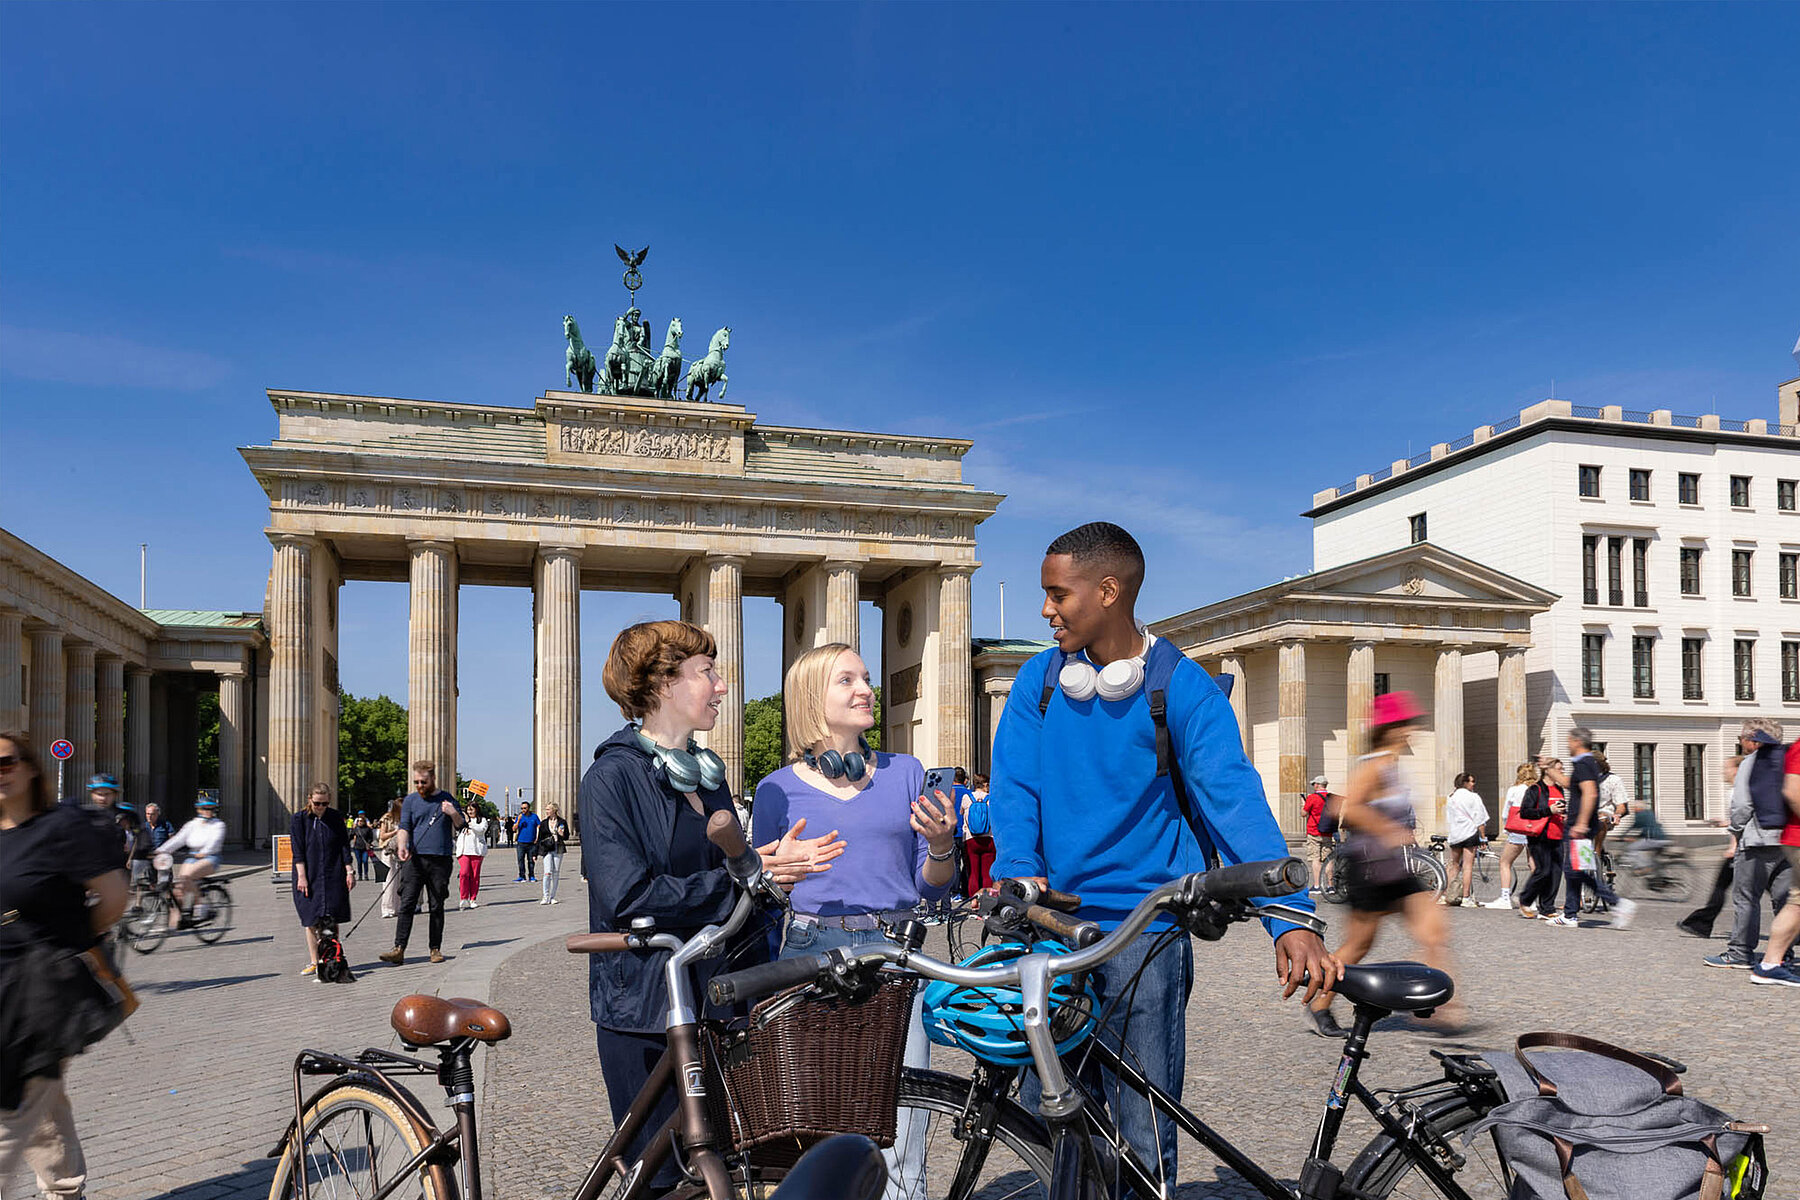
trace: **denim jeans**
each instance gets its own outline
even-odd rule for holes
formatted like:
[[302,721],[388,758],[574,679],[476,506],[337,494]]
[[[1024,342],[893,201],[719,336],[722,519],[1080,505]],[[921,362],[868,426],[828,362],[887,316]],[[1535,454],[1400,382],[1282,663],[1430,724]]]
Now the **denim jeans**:
[[[915,1111],[900,1113],[893,1149],[883,1151],[890,1181],[884,1191],[884,1200],[920,1200],[924,1195],[924,1170],[926,1115]],[[833,949],[857,947],[887,941],[879,930],[847,930],[832,924],[811,925],[789,919],[780,958],[790,958],[817,955]],[[923,1070],[930,1066],[930,1044],[923,1028],[922,1011],[924,981],[915,990],[912,1018],[903,1058],[904,1066]]]

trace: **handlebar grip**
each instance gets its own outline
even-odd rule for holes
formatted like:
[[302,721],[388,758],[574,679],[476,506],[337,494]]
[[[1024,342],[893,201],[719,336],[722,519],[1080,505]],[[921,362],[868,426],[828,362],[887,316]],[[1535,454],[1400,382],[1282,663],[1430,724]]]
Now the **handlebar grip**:
[[569,934],[564,943],[568,952],[576,954],[586,954],[621,951],[632,948],[627,935],[619,932],[599,932]]
[[1289,857],[1282,859],[1245,863],[1217,868],[1190,877],[1190,889],[1207,898],[1224,901],[1274,897],[1289,895],[1306,887],[1310,879],[1310,869],[1299,858]]
[[1082,901],[1079,895],[1060,892],[1027,878],[1007,878],[997,881],[997,890],[1024,905],[1038,905],[1067,913],[1073,913],[1081,907]]
[[829,960],[824,954],[775,961],[716,976],[708,985],[708,994],[714,1005],[725,1006],[740,1000],[749,1001],[794,986],[813,981],[829,969]]
[[1047,887],[1040,890],[1037,905],[1065,913],[1075,913],[1081,906],[1082,900],[1079,895],[1061,892]]
[[1104,934],[1093,921],[1080,920],[1071,915],[1056,911],[1039,904],[1027,906],[1024,911],[1025,918],[1041,930],[1061,940],[1072,949],[1081,949],[1098,941]]
[[747,852],[748,846],[744,831],[735,813],[727,808],[714,813],[707,823],[706,837],[729,858],[740,858]]

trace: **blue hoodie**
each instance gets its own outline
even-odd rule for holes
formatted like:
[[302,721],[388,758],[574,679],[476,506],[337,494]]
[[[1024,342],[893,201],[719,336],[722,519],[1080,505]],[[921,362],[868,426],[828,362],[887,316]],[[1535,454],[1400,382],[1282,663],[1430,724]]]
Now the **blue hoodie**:
[[[1204,855],[1175,798],[1169,775],[1157,777],[1154,726],[1143,689],[1126,699],[1073,701],[1058,688],[1043,715],[1039,708],[1046,672],[1055,651],[1045,651],[1025,663],[1014,681],[995,740],[989,802],[997,853],[993,877],[1046,877],[1053,888],[1081,895],[1084,912],[1108,927],[1115,925],[1152,889],[1183,874],[1206,869]],[[1261,780],[1243,752],[1240,732],[1227,698],[1202,668],[1180,655],[1166,692],[1166,722],[1194,808],[1225,864],[1287,857],[1290,851],[1263,792]],[[1279,901],[1310,912],[1313,903],[1303,891]],[[1264,923],[1274,938],[1298,927],[1271,918]]]

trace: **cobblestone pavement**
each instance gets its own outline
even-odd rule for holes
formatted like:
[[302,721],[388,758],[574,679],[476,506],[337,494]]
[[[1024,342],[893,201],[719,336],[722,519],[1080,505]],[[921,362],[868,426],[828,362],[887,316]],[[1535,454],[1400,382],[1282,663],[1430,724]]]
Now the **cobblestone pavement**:
[[[1364,1078],[1372,1086],[1397,1086],[1439,1075],[1429,1051],[1508,1050],[1516,1034],[1545,1028],[1576,1031],[1667,1054],[1687,1063],[1686,1090],[1738,1116],[1774,1125],[1768,1148],[1778,1176],[1770,1195],[1795,1195],[1800,1169],[1800,1071],[1796,1071],[1792,1031],[1800,1025],[1800,990],[1751,986],[1747,972],[1704,967],[1700,956],[1722,949],[1725,926],[1710,944],[1677,933],[1672,924],[1689,906],[1645,903],[1632,929],[1616,931],[1589,917],[1580,929],[1559,929],[1492,910],[1450,909],[1457,977],[1474,1025],[1465,1036],[1444,1037],[1391,1018],[1377,1032]],[[1268,940],[1258,926],[1237,926],[1222,943],[1195,943],[1196,986],[1190,1007],[1186,1099],[1200,1116],[1279,1177],[1292,1181],[1308,1147],[1337,1057],[1336,1045],[1303,1032],[1295,1003],[1279,1003]],[[544,942],[511,955],[496,979],[495,1001],[513,1017],[515,1035],[490,1060],[483,1120],[491,1172],[505,1200],[568,1196],[612,1129],[586,1012],[586,961]],[[1246,1183],[1183,1138],[1180,1199],[1256,1197]],[[1344,1166],[1373,1134],[1373,1124],[1356,1109],[1346,1123],[1337,1159]],[[1384,931],[1371,962],[1417,957],[1414,946],[1395,922]],[[964,1072],[965,1057],[934,1046],[934,1069]]]
[[[584,896],[551,908],[538,906],[539,885],[501,882],[513,865],[510,850],[489,859],[481,908],[463,912],[447,904],[444,950],[450,961],[434,967],[426,961],[427,914],[417,917],[406,964],[394,968],[374,958],[392,945],[393,924],[372,913],[345,943],[357,980],[349,985],[322,986],[297,973],[305,963],[304,939],[286,885],[272,886],[265,869],[232,881],[236,910],[232,932],[215,946],[203,946],[189,933],[176,933],[147,957],[126,951],[123,966],[143,1005],[121,1030],[71,1063],[67,1078],[89,1166],[91,1200],[144,1200],[166,1196],[197,1200],[266,1196],[275,1161],[264,1157],[292,1117],[291,1063],[302,1046],[354,1051],[370,1045],[402,1050],[387,1021],[393,1003],[408,991],[487,998],[493,971],[504,959],[539,939],[559,935],[584,921]],[[28,1172],[0,1184],[5,1200],[38,1195]],[[351,894],[357,916],[378,899],[375,886],[364,881]],[[435,1113],[443,1111],[441,1090],[428,1080],[416,1091]],[[227,864],[227,872],[268,861],[240,855]]]

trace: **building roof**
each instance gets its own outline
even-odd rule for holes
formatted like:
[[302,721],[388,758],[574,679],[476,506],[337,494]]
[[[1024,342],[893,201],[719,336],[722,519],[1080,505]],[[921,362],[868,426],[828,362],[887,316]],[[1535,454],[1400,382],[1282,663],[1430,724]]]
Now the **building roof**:
[[1054,642],[1046,640],[977,637],[972,639],[972,646],[975,653],[989,652],[1035,654],[1053,646]]
[[262,614],[254,613],[202,610],[168,609],[142,609],[143,615],[164,627],[258,629],[262,627]]

